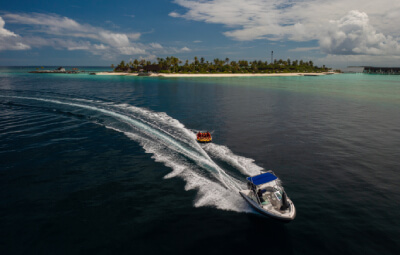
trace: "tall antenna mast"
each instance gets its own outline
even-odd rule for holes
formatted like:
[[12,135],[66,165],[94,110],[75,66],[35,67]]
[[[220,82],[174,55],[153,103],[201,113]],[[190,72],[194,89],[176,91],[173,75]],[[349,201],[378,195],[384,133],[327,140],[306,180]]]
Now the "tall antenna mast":
[[271,51],[271,62],[270,62],[272,65],[273,61],[273,51]]

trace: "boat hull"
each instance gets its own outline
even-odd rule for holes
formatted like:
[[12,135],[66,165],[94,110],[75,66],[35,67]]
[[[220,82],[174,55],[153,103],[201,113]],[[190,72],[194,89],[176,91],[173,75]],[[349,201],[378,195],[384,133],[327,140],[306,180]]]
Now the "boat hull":
[[207,143],[212,142],[212,138],[208,138],[210,139],[198,139],[196,140],[200,143]]
[[285,223],[291,222],[295,218],[296,214],[295,208],[292,202],[290,201],[291,210],[295,211],[294,212],[290,217],[280,216],[270,212],[269,211],[262,208],[254,201],[250,198],[242,191],[239,191],[240,194],[253,208],[264,216],[266,216]]

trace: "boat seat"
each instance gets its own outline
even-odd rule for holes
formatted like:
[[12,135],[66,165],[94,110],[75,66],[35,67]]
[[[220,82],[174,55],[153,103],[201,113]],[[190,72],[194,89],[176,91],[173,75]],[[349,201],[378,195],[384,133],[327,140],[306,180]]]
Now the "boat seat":
[[266,199],[263,203],[262,201],[262,205],[267,205],[271,203],[267,200]]

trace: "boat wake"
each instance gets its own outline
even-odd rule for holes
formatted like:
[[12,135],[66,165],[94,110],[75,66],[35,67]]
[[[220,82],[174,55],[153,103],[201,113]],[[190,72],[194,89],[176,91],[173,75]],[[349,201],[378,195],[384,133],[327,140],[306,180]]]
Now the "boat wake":
[[[181,177],[186,183],[185,190],[197,190],[197,195],[194,203],[194,207],[211,206],[224,210],[239,211],[252,211],[240,196],[238,191],[243,188],[244,183],[235,176],[246,175],[253,175],[259,173],[262,168],[256,165],[252,159],[236,155],[227,147],[212,143],[201,145],[197,143],[195,133],[185,127],[182,123],[162,112],[154,112],[144,108],[137,107],[127,104],[118,104],[111,102],[105,102],[100,100],[74,99],[57,96],[37,95],[39,96],[0,96],[13,100],[20,100],[38,103],[42,106],[63,111],[73,112],[80,115],[86,116],[95,123],[124,134],[129,138],[139,143],[144,149],[146,153],[150,153],[155,161],[160,162],[173,170],[163,178]],[[229,171],[218,165],[215,160],[223,162],[231,167]]]

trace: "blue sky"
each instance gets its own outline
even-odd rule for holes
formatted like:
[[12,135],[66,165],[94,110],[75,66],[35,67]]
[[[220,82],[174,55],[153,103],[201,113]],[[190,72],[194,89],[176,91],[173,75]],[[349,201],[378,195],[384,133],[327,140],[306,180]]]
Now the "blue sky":
[[0,65],[100,65],[107,66],[132,59],[143,58],[154,61],[157,57],[176,56],[183,60],[191,59],[195,56],[202,57],[210,61],[217,58],[256,60],[270,60],[270,52],[274,50],[274,59],[293,59],[313,60],[315,64],[341,68],[350,65],[367,65],[400,66],[400,30],[397,26],[400,22],[400,1],[382,0],[369,3],[359,0],[348,1],[344,0],[329,1],[321,0],[167,0],[132,1],[32,1],[4,1],[0,7]]

